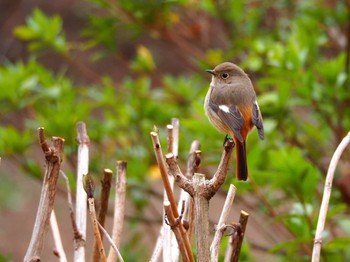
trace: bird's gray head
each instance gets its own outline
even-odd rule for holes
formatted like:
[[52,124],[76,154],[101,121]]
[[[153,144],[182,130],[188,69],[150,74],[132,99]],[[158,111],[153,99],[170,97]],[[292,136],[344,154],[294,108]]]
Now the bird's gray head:
[[205,70],[209,73],[212,74],[212,82],[215,86],[219,86],[229,84],[236,80],[238,78],[244,78],[248,76],[245,73],[241,68],[234,64],[230,62],[225,62],[218,65],[212,70]]

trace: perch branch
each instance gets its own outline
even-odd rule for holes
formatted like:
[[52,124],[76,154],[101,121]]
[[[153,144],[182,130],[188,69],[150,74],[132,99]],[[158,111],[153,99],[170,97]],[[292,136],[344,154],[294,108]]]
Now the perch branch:
[[83,175],[88,174],[89,156],[89,145],[90,141],[87,133],[86,126],[84,122],[78,122],[76,127],[77,131],[77,135],[76,140],[78,143],[77,177],[76,190],[76,221],[77,227],[82,237],[83,241],[75,242],[74,259],[77,262],[85,262],[85,246],[86,234],[87,212],[87,196],[84,191],[83,184]]
[[64,138],[52,137],[52,147],[49,147],[45,139],[44,128],[38,128],[38,132],[39,142],[45,157],[46,166],[42,189],[34,226],[29,246],[25,255],[24,260],[25,262],[30,261],[40,261],[40,258],[44,244],[45,236],[49,222],[55,199],[56,191],[56,186],[59,174],[62,158],[64,142]]
[[224,150],[221,159],[220,163],[216,172],[213,177],[209,182],[208,185],[208,189],[206,192],[206,197],[209,199],[218,191],[221,186],[225,181],[227,173],[230,163],[230,159],[233,149],[235,145],[232,139],[227,139],[227,140],[224,145]]
[[[109,169],[104,169],[103,174],[104,172],[103,180],[101,180],[102,190],[101,189],[100,202],[100,206],[98,214],[98,221],[101,226],[104,227],[106,215],[108,210],[108,206],[110,190],[111,186],[112,176],[113,172]],[[99,262],[100,260],[100,255],[96,241],[95,241],[93,249],[93,262]],[[101,239],[103,240],[103,236],[102,231],[100,228]]]
[[211,261],[214,262],[218,261],[219,257],[220,243],[224,232],[226,228],[226,223],[236,192],[236,188],[235,186],[231,184],[226,198],[222,212],[217,225],[216,226],[216,230],[214,238],[211,245]]
[[[112,238],[117,247],[120,248],[120,244],[122,236],[124,218],[125,210],[126,186],[126,174],[127,162],[123,160],[119,160],[121,161],[117,161],[117,167],[116,190],[115,197],[114,216],[113,223]],[[108,262],[113,262],[117,260],[117,254],[113,248],[110,248],[108,256]]]
[[330,198],[331,194],[332,184],[336,167],[340,158],[342,153],[350,142],[350,132],[343,138],[343,139],[339,145],[334,153],[332,158],[328,169],[324,188],[324,192],[321,205],[317,226],[314,242],[312,257],[312,262],[317,262],[320,260],[320,256],[322,241],[322,235],[324,228]]

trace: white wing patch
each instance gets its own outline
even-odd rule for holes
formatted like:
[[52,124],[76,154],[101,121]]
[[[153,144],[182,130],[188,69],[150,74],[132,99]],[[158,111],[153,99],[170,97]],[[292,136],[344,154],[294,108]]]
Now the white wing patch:
[[219,105],[219,109],[225,112],[225,113],[229,113],[230,111],[229,107],[225,105]]

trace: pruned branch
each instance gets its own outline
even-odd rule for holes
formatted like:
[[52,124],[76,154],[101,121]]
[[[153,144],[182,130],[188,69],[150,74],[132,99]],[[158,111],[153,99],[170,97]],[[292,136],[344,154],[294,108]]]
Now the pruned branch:
[[101,258],[103,262],[106,262],[107,260],[104,249],[100,232],[98,225],[98,222],[96,217],[95,204],[94,197],[95,185],[94,180],[92,175],[88,174],[83,176],[83,186],[84,190],[86,193],[88,198],[89,210],[90,217],[93,228],[94,236],[100,255]]
[[177,240],[177,241],[180,251],[181,252],[183,261],[186,262],[190,261],[190,260],[187,253],[186,246],[181,231],[181,221],[180,221],[175,218],[171,208],[170,203],[169,201],[164,201],[164,207],[167,219],[168,219],[168,222],[171,229],[174,233]]
[[220,163],[216,172],[211,180],[209,181],[208,185],[208,189],[206,193],[206,197],[209,199],[218,191],[221,186],[225,181],[228,170],[229,169],[230,161],[233,149],[235,145],[233,139],[227,139],[224,145],[224,150],[221,159]]
[[240,253],[245,233],[247,222],[248,224],[248,219],[249,215],[248,213],[242,210],[241,211],[241,212],[238,224],[234,225],[235,229],[234,233],[232,234],[230,238],[228,250],[227,250],[225,258],[225,262],[238,262],[239,260]]
[[191,180],[187,178],[187,177],[183,175],[177,163],[177,161],[172,153],[168,153],[165,157],[166,157],[166,163],[168,164],[169,170],[169,174],[173,175],[178,186],[184,190],[188,193],[193,197],[194,193],[194,189]]
[[52,210],[50,218],[50,225],[54,241],[55,245],[55,248],[54,253],[58,258],[60,262],[66,262],[67,260],[66,256],[61,239],[60,233],[56,217],[54,210]]
[[[100,203],[99,207],[100,206],[98,214],[98,221],[101,226],[104,227],[106,215],[108,210],[108,206],[110,190],[111,186],[112,178],[113,171],[109,169],[104,169],[103,174],[104,172],[103,180],[101,180],[102,190],[101,189]],[[96,241],[95,241],[93,249],[93,261],[95,262],[99,262],[100,260],[100,254]],[[103,240],[103,236],[102,231],[100,228],[101,239]]]
[[84,122],[77,122],[77,135],[76,140],[78,143],[78,157],[77,172],[76,195],[76,224],[83,241],[80,240],[76,242],[75,241],[74,260],[77,262],[85,262],[85,246],[86,234],[87,212],[87,196],[83,188],[83,175],[88,174],[89,156],[89,145],[90,141],[86,130],[86,126]]
[[73,205],[72,200],[71,192],[68,178],[62,170],[60,172],[61,176],[65,179],[66,184],[67,194],[68,204],[71,221],[72,225],[74,238],[74,242],[76,246],[84,245],[85,241],[82,237],[82,235],[79,231],[76,223]]
[[218,261],[219,256],[220,244],[223,234],[226,228],[226,223],[235,195],[236,191],[236,187],[235,186],[231,184],[226,198],[222,212],[217,225],[216,226],[216,230],[214,238],[211,245],[211,261],[214,262]]
[[61,166],[64,143],[64,138],[52,137],[52,145],[50,148],[46,141],[44,132],[44,128],[39,128],[38,131],[39,142],[45,157],[46,166],[43,184],[35,222],[30,243],[27,250],[24,260],[25,262],[30,261],[40,261],[40,258],[44,244],[45,236],[48,226],[55,199],[56,191],[56,186]]
[[[177,207],[171,185],[169,182],[168,176],[168,172],[164,159],[159,139],[158,135],[159,134],[153,131],[152,130],[151,135],[151,136],[155,153],[158,164],[160,171],[164,187],[165,192],[171,207],[174,217],[179,217],[179,213]],[[182,224],[181,223],[179,227],[180,229],[182,237],[183,235],[183,240],[186,246],[186,253],[188,254],[182,254],[183,257],[188,257],[190,262],[194,261],[194,260],[189,240],[185,230]],[[169,154],[174,158],[173,154],[169,153]]]
[[[121,161],[117,161],[117,175],[115,187],[116,188],[115,199],[114,214],[113,223],[112,238],[117,247],[120,248],[120,244],[122,236],[123,226],[125,211],[126,186],[126,174],[127,162],[123,160],[119,160]],[[117,254],[113,248],[110,248],[107,261],[112,262],[117,261]]]

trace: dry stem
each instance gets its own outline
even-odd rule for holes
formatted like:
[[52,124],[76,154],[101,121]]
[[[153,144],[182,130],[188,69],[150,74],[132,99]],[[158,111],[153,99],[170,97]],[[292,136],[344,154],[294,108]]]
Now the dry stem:
[[238,262],[241,248],[242,245],[247,223],[248,223],[248,219],[249,215],[248,213],[242,210],[240,215],[239,222],[236,226],[236,229],[234,233],[230,238],[228,250],[227,250],[225,258],[225,262]]
[[94,203],[94,198],[90,198],[92,197],[88,198],[89,208],[89,212],[91,220],[93,227],[94,235],[96,243],[97,246],[100,253],[100,257],[101,257],[103,262],[106,262],[107,260],[104,249],[100,233],[97,220],[96,217],[96,215]]
[[[126,186],[126,175],[127,161],[117,161],[117,173],[116,186],[115,201],[114,214],[113,225],[112,238],[114,242],[119,249],[120,246],[121,238],[123,229],[124,215],[125,208]],[[117,254],[114,249],[110,248],[108,256],[108,261],[113,262],[117,260]]]
[[342,153],[350,142],[350,131],[343,139],[339,145],[334,153],[329,166],[326,178],[323,197],[320,210],[317,227],[314,242],[312,257],[312,262],[317,262],[320,260],[320,256],[322,241],[322,235],[324,228],[330,198],[331,194],[332,184],[337,164],[340,158]]
[[76,220],[75,222],[74,208],[73,208],[71,192],[68,178],[62,170],[60,172],[61,176],[65,179],[66,183],[67,195],[69,210],[72,225],[74,237],[74,242],[76,246],[84,245],[85,241],[82,237],[82,236],[77,227]]
[[55,244],[55,250],[56,256],[58,256],[60,262],[66,262],[67,260],[65,252],[63,248],[63,247],[57,221],[56,216],[54,210],[52,210],[50,218],[50,225],[53,236],[53,237]]
[[86,130],[86,126],[84,122],[77,122],[77,135],[76,139],[79,145],[78,148],[78,159],[77,172],[76,195],[76,221],[77,227],[82,237],[83,241],[75,242],[75,246],[74,257],[75,262],[85,262],[85,248],[86,230],[87,200],[87,196],[84,190],[83,185],[83,175],[88,174],[89,156],[89,145],[90,141]]
[[[151,135],[155,153],[158,164],[163,182],[164,188],[173,213],[175,218],[179,217],[179,214],[173,193],[172,188],[169,182],[167,169],[165,163],[159,140],[158,134],[155,132],[151,132]],[[188,261],[194,261],[194,260],[189,240],[185,230],[182,224],[180,224],[181,235],[183,236],[183,240],[186,246],[187,256],[186,254],[182,254],[183,258],[184,257],[188,256],[190,260]],[[173,157],[172,153],[169,154]]]
[[190,261],[189,257],[188,256],[185,243],[182,236],[180,226],[181,228],[181,221],[176,220],[170,206],[170,202],[168,201],[164,201],[164,207],[167,218],[171,229],[174,233],[179,247],[180,251],[183,256],[182,257],[184,262],[186,262]]
[[220,244],[223,234],[226,228],[226,223],[235,195],[236,191],[236,187],[235,186],[231,184],[226,198],[222,212],[217,225],[216,226],[216,230],[214,238],[212,242],[211,249],[211,261],[214,262],[218,261],[219,256]]
[[56,191],[56,186],[59,174],[62,158],[64,139],[57,137],[52,137],[52,147],[49,147],[45,139],[44,128],[38,128],[39,142],[45,157],[46,166],[42,189],[34,226],[30,243],[27,250],[24,260],[25,262],[30,261],[40,261],[40,258],[44,244],[45,236],[49,222],[55,199]]
[[[109,169],[104,169],[104,175],[103,180],[101,180],[102,189],[101,191],[100,202],[100,206],[98,214],[98,222],[102,225],[100,226],[104,227],[105,220],[108,209],[109,196],[110,192],[112,177],[113,172]],[[100,260],[100,255],[96,241],[94,244],[93,253],[93,261],[95,262],[99,262]],[[100,228],[101,239],[103,240],[103,236],[102,231]]]
[[109,242],[111,246],[115,251],[117,255],[119,260],[122,262],[124,262],[124,261],[117,247],[113,241],[112,239],[104,228],[99,222],[98,224],[99,228],[102,233],[104,233],[104,234]]

